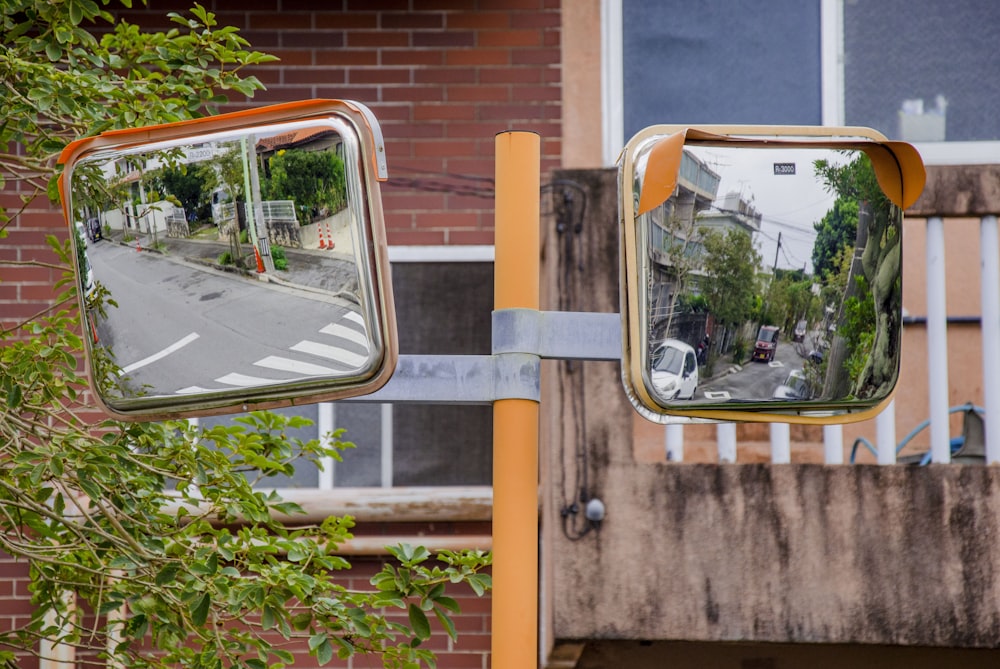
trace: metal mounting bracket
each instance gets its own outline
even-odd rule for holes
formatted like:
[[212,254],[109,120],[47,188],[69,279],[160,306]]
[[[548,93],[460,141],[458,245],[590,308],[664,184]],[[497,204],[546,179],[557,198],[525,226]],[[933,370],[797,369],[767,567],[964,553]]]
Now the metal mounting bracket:
[[385,386],[371,394],[342,401],[356,402],[484,405],[500,399],[517,399],[540,400],[540,359],[621,360],[621,326],[619,313],[549,312],[526,309],[506,309],[493,312],[492,339],[493,355],[400,355],[393,375]]

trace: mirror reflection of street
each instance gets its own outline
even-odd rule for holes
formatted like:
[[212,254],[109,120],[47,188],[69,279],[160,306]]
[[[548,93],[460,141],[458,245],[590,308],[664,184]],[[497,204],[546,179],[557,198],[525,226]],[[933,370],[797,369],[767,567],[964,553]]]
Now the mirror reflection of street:
[[787,340],[779,342],[773,360],[768,362],[748,360],[736,364],[724,358],[715,361],[713,377],[703,382],[699,390],[698,399],[719,401],[734,400],[758,401],[773,398],[776,389],[783,384],[792,370],[801,369],[810,362],[798,352],[792,342]]
[[[306,280],[313,274],[312,290],[301,290],[214,268],[180,256],[152,252],[108,241],[90,245],[87,250],[95,277],[108,291],[118,307],[107,306],[107,318],[94,322],[99,347],[112,353],[116,364],[123,369],[116,389],[108,389],[109,395],[123,398],[270,385],[314,376],[355,377],[370,364],[371,345],[357,301],[349,299],[356,288],[357,270],[351,261],[341,258],[315,258],[308,268],[304,260],[296,278]],[[196,242],[182,242],[189,251]]]
[[[663,407],[676,402],[678,406],[756,403],[840,402],[881,398],[895,381],[899,353],[880,343],[895,341],[899,320],[886,315],[900,302],[898,253],[901,212],[883,192],[866,152],[852,148],[810,146],[685,144],[671,169],[658,165],[647,175],[657,140],[638,148],[631,200],[637,204],[634,222],[642,290],[639,294],[640,331],[645,334],[647,388]],[[668,341],[679,347],[697,347],[699,367],[668,382],[657,368],[657,353]],[[693,396],[676,388],[698,383]],[[667,179],[656,168],[678,170]]]

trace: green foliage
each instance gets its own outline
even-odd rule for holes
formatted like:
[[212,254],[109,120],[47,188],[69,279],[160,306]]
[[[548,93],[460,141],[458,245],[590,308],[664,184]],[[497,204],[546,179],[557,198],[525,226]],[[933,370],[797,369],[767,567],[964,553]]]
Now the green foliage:
[[704,267],[706,275],[703,292],[708,302],[711,312],[720,323],[728,326],[741,324],[749,318],[753,310],[757,288],[757,275],[760,265],[760,256],[754,248],[749,233],[732,228],[724,234],[714,230],[704,237],[705,258]]
[[210,206],[210,199],[212,191],[217,185],[217,178],[216,173],[210,166],[202,164],[183,164],[163,168],[157,174],[153,175],[151,180],[155,187],[162,191],[170,194],[169,198],[177,199],[176,204],[184,208],[187,214],[194,213],[197,219],[201,221],[208,221],[211,215]]
[[746,341],[741,338],[735,338],[731,346],[732,358],[734,362],[740,362],[748,358],[749,353],[749,349]]
[[[262,86],[255,77],[242,75],[243,68],[275,59],[271,56],[247,49],[248,43],[231,27],[219,27],[214,14],[196,4],[189,15],[169,14],[176,26],[167,32],[145,33],[126,21],[115,21],[104,7],[111,1],[76,0],[58,4],[47,0],[3,0],[0,73],[6,92],[0,99],[0,147],[12,142],[26,147],[11,168],[54,197],[56,193],[50,165],[68,140],[109,130],[180,120],[203,114],[207,109],[226,101],[225,92],[250,95]],[[113,28],[98,39],[89,30],[101,22]]]
[[[316,466],[324,456],[339,460],[341,449],[352,447],[338,430],[325,439],[299,440],[288,433],[310,423],[305,418],[256,411],[229,424],[199,429],[182,420],[134,425],[105,421],[90,425],[77,417],[87,384],[76,367],[84,342],[75,332],[80,321],[72,311],[61,310],[23,325],[20,333],[0,332],[0,550],[29,560],[35,613],[27,626],[0,634],[0,647],[29,648],[38,634],[81,648],[102,647],[104,634],[114,633],[119,641],[112,654],[128,667],[270,666],[291,661],[286,645],[299,639],[321,663],[362,653],[377,653],[386,667],[434,666],[434,655],[420,645],[431,635],[431,617],[448,635],[455,636],[456,601],[446,594],[448,585],[465,582],[479,595],[490,588],[490,579],[479,571],[490,563],[490,555],[475,551],[439,554],[435,564],[425,548],[404,546],[390,549],[398,563],[386,565],[369,590],[348,589],[338,575],[351,567],[336,551],[351,536],[352,519],[331,517],[319,524],[287,523],[282,517],[302,512],[296,504],[261,489],[273,475],[291,476],[301,461]],[[73,274],[66,272],[61,299],[68,299],[76,288]],[[69,262],[70,246],[50,240],[64,262]],[[405,610],[407,623],[389,613],[393,609]],[[67,605],[67,593],[74,594],[79,606]]]
[[710,310],[707,298],[701,294],[682,293],[677,299],[678,307],[682,313],[704,313]]
[[266,198],[273,200],[294,200],[300,224],[310,223],[315,216],[330,216],[346,206],[346,182],[344,162],[331,151],[282,150],[269,159],[270,178],[266,186]]
[[[110,666],[275,669],[294,662],[289,648],[297,644],[324,664],[337,657],[375,652],[386,667],[434,666],[433,654],[421,645],[432,631],[432,617],[447,634],[454,635],[455,600],[444,593],[447,586],[464,583],[481,595],[491,584],[480,572],[491,559],[481,552],[442,553],[435,563],[425,549],[399,547],[391,550],[397,563],[387,566],[368,589],[347,589],[341,576],[350,566],[336,551],[350,536],[351,518],[329,518],[319,524],[289,521],[302,510],[294,503],[257,487],[277,475],[290,475],[303,461],[310,467],[350,446],[339,432],[306,442],[289,436],[305,419],[258,411],[229,425],[200,429],[184,421],[150,423],[88,422],[94,413],[79,362],[84,353],[80,316],[71,305],[79,288],[72,266],[73,245],[49,238],[53,260],[0,260],[0,266],[37,266],[63,272],[52,307],[29,321],[0,329],[0,550],[30,565],[33,609],[29,622],[0,629],[0,661],[37,652],[40,637],[70,646]],[[54,159],[69,140],[110,129],[181,120],[208,112],[230,92],[250,96],[261,84],[240,70],[273,58],[250,50],[234,28],[217,26],[214,15],[197,4],[188,17],[171,14],[175,29],[148,34],[106,12],[112,0],[3,0],[0,72],[6,92],[0,99],[0,188],[8,179],[29,185],[25,206],[43,192],[56,201]],[[116,308],[102,288],[87,309]],[[20,212],[1,209],[0,238]],[[97,358],[95,375],[116,373],[110,361]],[[89,32],[98,22],[112,27],[100,40]]]
[[873,294],[863,276],[855,276],[857,287],[856,294],[847,298],[844,302],[842,319],[838,329],[838,334],[845,339],[848,355],[844,365],[851,380],[856,382],[860,377],[871,353],[875,335],[876,323],[876,314]]
[[[844,347],[834,347],[830,365],[842,366],[849,371],[850,388],[826,388],[833,394],[848,394],[861,398],[884,396],[894,385],[898,374],[901,301],[900,273],[901,269],[901,215],[898,207],[889,200],[879,185],[870,159],[860,151],[851,161],[842,165],[832,165],[820,160],[816,164],[817,173],[829,190],[837,195],[834,210],[856,212],[855,235],[844,238],[839,249],[831,249],[830,266],[825,275],[824,297],[829,304],[843,303],[838,318],[838,332],[844,339]],[[860,263],[855,262],[860,250]]]
[[[230,202],[246,201],[244,194],[244,174],[243,155],[240,145],[236,144],[228,150],[209,161],[211,168],[218,176],[218,185],[222,188]],[[221,221],[214,221],[218,225]]]
[[834,203],[833,208],[826,214],[822,220],[814,225],[817,235],[813,248],[812,257],[813,266],[817,276],[825,279],[837,271],[836,258],[846,246],[852,250],[857,236],[858,214],[858,206],[856,201],[849,201],[838,198]]
[[797,275],[786,273],[777,275],[770,283],[767,290],[766,301],[762,304],[767,307],[760,316],[760,322],[777,324],[785,332],[791,333],[798,319],[815,320],[821,312],[819,301],[813,293],[813,285],[810,279],[795,280]]
[[816,275],[824,279],[836,270],[834,260],[845,246],[853,249],[858,233],[858,226],[860,202],[866,202],[875,210],[886,209],[890,204],[879,185],[869,158],[859,151],[854,159],[844,165],[835,165],[825,160],[817,160],[814,164],[815,173],[823,182],[828,191],[837,195],[832,209],[814,227],[818,234],[813,249],[812,261]]
[[271,255],[276,270],[287,270],[288,264],[284,248],[280,246],[271,246]]

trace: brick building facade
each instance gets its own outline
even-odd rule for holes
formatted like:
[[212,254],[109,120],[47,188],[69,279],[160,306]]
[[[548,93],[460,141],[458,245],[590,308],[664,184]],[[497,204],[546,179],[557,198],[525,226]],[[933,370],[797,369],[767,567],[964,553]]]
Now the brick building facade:
[[[493,238],[493,135],[506,129],[531,130],[541,134],[543,173],[560,165],[561,129],[560,4],[558,0],[424,0],[347,1],[324,3],[290,0],[248,0],[238,3],[211,0],[202,4],[217,15],[220,25],[236,26],[254,49],[277,55],[281,61],[255,67],[253,73],[268,87],[249,101],[232,96],[226,110],[311,98],[347,98],[368,104],[382,123],[389,165],[389,181],[382,186],[389,245],[420,248],[433,261],[435,248],[446,246],[472,250],[488,269]],[[45,236],[67,234],[62,214],[43,195],[30,201],[8,228],[9,235],[0,242],[0,260],[54,262]],[[0,325],[9,326],[51,307],[60,271],[41,267],[4,267],[0,279]],[[489,599],[463,598],[463,612],[456,622],[460,637],[456,645],[443,636],[431,642],[442,668],[485,669],[489,663]],[[11,559],[0,560],[0,626],[23,624],[29,612],[27,567]],[[188,3],[150,0],[147,5],[115,12],[117,17],[148,30],[168,30],[173,26],[166,13],[187,11]],[[488,522],[409,523],[406,533],[489,534]],[[8,184],[0,196],[8,210],[22,209],[18,184]],[[381,558],[358,555],[354,561],[360,579],[374,570]],[[358,531],[374,535],[398,533],[400,527],[376,522]],[[32,658],[23,658],[24,669],[48,666]],[[356,658],[350,666],[375,666],[374,659]],[[479,420],[479,429],[489,435],[489,423]],[[491,285],[473,287],[491,296]]]

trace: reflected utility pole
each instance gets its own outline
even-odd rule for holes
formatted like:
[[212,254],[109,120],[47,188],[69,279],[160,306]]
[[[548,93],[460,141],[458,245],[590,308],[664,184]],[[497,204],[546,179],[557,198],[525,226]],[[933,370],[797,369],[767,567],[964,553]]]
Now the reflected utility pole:
[[[254,134],[241,139],[242,149],[243,170],[245,182],[244,187],[247,198],[245,210],[247,218],[248,233],[255,249],[260,255],[266,272],[273,273],[275,269],[270,251],[268,235],[264,219],[256,157],[256,140]],[[254,158],[249,157],[252,149]]]

